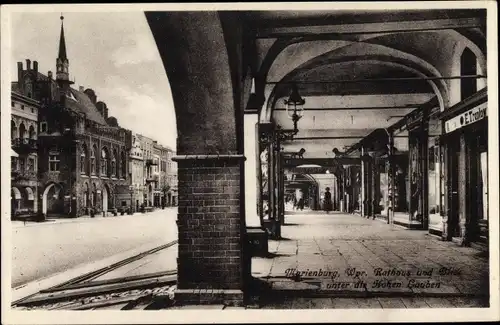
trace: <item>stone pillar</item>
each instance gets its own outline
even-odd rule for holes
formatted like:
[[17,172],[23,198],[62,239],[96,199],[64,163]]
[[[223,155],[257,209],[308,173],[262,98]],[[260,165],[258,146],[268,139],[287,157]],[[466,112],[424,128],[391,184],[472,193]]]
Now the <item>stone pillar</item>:
[[365,152],[364,148],[361,148],[361,176],[360,174],[361,180],[361,204],[360,208],[361,212],[361,216],[365,216],[366,214],[366,203],[365,205],[366,199],[366,179],[365,175],[366,171],[366,163],[364,159]]
[[258,120],[258,114],[249,114],[245,113],[244,118],[244,151],[246,159],[245,162],[245,218],[247,227],[261,227],[258,211],[258,179],[257,175],[258,165],[257,167],[258,158],[257,154],[258,148],[257,128]]
[[244,163],[244,155],[217,155],[191,156],[174,157],[178,164],[179,193],[178,218],[177,222],[179,237],[178,277],[177,288],[175,298],[185,304],[217,304],[221,303],[239,305],[243,304],[243,290],[244,282],[242,250],[245,222],[241,217],[240,186],[240,173]]
[[458,208],[459,220],[458,222],[460,231],[459,232],[460,237],[463,243],[466,243],[468,239],[467,226],[466,228],[467,220],[467,168],[467,151],[465,135],[461,134],[459,139],[460,143],[460,150],[458,162],[458,192],[459,198],[458,200],[459,204]]

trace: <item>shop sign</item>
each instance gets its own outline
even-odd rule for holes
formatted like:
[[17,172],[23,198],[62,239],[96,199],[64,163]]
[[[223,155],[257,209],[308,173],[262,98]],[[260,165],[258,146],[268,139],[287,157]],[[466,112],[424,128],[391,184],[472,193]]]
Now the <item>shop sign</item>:
[[481,120],[487,116],[487,102],[482,104],[461,114],[450,119],[445,122],[445,133],[449,133],[468,125],[472,124],[480,120]]

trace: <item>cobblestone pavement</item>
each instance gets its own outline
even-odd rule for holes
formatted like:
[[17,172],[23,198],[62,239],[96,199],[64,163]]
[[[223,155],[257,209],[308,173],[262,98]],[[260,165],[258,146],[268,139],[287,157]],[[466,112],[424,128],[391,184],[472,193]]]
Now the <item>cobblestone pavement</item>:
[[[304,213],[286,216],[286,224],[282,229],[283,240],[269,242],[269,258],[252,258],[252,272],[254,276],[268,281],[274,291],[283,293],[282,297],[286,297],[286,292],[320,293],[329,297],[317,301],[318,305],[330,304],[330,308],[342,308],[335,305],[351,301],[350,305],[368,304],[378,308],[387,308],[391,304],[405,308],[412,305],[412,300],[407,300],[417,297],[419,305],[444,305],[448,306],[485,305],[484,296],[488,296],[488,254],[472,248],[458,246],[450,242],[444,242],[424,231],[410,230],[401,227],[388,225],[381,221],[368,219],[355,215],[339,213],[321,214]],[[368,299],[353,299],[357,297],[375,297]],[[298,299],[291,305],[300,305]],[[345,301],[339,298],[351,298]]]

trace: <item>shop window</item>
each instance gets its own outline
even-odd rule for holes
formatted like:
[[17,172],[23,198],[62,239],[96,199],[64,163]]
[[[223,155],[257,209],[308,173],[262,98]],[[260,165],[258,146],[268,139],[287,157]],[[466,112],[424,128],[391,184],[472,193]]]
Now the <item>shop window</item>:
[[59,171],[60,165],[60,158],[59,153],[58,153],[53,152],[49,154],[49,171]]
[[[477,59],[475,55],[469,48],[465,48],[461,56],[461,62],[460,60],[461,68],[461,76],[472,76],[476,75],[477,71]],[[477,92],[477,82],[476,78],[462,78],[460,82],[461,82],[461,101]]]

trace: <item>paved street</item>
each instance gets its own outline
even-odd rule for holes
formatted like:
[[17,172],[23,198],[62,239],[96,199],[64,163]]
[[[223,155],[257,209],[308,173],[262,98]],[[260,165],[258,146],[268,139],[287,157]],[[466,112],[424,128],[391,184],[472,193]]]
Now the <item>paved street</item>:
[[[339,213],[309,212],[304,213],[285,216],[286,224],[282,231],[283,240],[269,242],[270,258],[252,258],[252,272],[254,276],[269,282],[273,290],[283,297],[292,292],[314,293],[318,290],[330,297],[397,297],[387,300],[404,308],[412,302],[403,303],[403,297],[479,297],[488,293],[488,261],[487,254],[472,248],[460,247],[453,243],[441,241],[423,231],[408,230],[398,226],[390,226],[379,220],[366,219],[356,215]],[[374,303],[378,308],[386,308],[388,301],[378,299]],[[327,305],[338,301],[325,299],[322,303],[330,301]],[[421,302],[425,305],[432,304],[432,300]],[[282,298],[270,298],[274,303]],[[458,303],[447,301],[450,306]]]
[[160,245],[177,238],[177,229],[175,221],[177,216],[177,208],[168,208],[164,210],[159,209],[151,213],[108,217],[67,219],[41,223],[32,223],[12,222],[12,288],[82,265],[96,261],[146,245],[156,242]]

